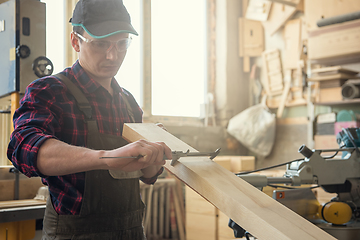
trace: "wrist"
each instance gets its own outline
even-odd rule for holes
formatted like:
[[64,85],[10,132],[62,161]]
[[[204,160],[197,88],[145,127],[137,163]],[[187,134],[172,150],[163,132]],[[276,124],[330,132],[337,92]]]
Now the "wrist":
[[151,166],[141,169],[141,170],[143,173],[143,178],[151,178],[157,175],[159,171],[163,166],[161,165],[151,165]]

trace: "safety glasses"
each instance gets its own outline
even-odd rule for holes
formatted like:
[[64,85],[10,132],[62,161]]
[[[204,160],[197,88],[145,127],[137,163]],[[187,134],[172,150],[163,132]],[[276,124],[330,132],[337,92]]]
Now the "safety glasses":
[[74,32],[75,35],[85,42],[91,44],[91,46],[95,51],[100,52],[106,53],[110,51],[114,46],[118,52],[122,52],[127,50],[130,45],[132,39],[131,37],[127,38],[120,39],[120,40],[115,42],[111,41],[98,40],[92,39],[88,39],[76,32]]

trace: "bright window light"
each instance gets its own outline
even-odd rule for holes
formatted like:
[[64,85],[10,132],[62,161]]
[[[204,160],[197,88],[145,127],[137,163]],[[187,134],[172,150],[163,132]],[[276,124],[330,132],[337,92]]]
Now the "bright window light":
[[[50,0],[42,0],[46,5],[46,57],[50,59],[54,66],[53,75],[63,70],[65,66],[65,56],[64,31],[65,33],[64,27],[64,23],[69,21],[64,19],[64,0],[56,0],[58,1]],[[68,40],[70,42],[70,35]]]
[[151,0],[151,11],[152,23],[151,27],[152,41],[152,115],[158,115],[175,116],[200,117],[200,107],[204,102],[206,75],[206,0]]
[[[125,58],[123,63],[115,77],[118,82],[120,86],[130,91],[135,98],[138,104],[141,105],[141,70],[141,56],[140,52],[141,48],[140,43],[140,36],[132,36],[132,41]],[[138,33],[141,34],[141,24],[140,26],[141,18],[141,13],[140,0],[122,0],[129,13],[131,17],[131,21],[133,26]]]

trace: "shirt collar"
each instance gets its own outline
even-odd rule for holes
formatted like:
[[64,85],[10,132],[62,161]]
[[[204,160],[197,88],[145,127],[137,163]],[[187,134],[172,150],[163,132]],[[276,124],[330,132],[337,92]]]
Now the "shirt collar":
[[[80,64],[78,60],[73,64],[72,68],[71,68],[74,74],[74,78],[76,81],[79,87],[81,87],[85,94],[86,93],[93,93],[99,89],[99,88],[103,88],[100,84],[88,76],[88,75],[85,71]],[[113,77],[111,82],[111,86],[113,89],[114,93],[120,93],[123,91],[122,90],[115,78]]]

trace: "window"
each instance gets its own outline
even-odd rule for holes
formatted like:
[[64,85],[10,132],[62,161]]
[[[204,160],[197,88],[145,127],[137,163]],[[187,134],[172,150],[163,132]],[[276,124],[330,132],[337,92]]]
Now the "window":
[[200,107],[204,102],[206,75],[206,0],[151,0],[151,8],[152,62],[152,115],[158,115],[177,116],[196,117],[200,117]]
[[140,26],[141,18],[141,0],[123,0],[124,4],[128,11],[131,17],[132,24],[135,29],[139,34],[139,36],[132,36],[132,40],[131,45],[127,51],[127,54],[121,67],[118,73],[115,77],[118,82],[120,86],[130,91],[140,106],[142,104],[141,99],[141,62],[141,36],[140,38],[141,30],[141,24]]
[[[207,76],[206,61],[206,0],[197,1],[187,0],[180,1],[176,0],[151,0],[151,56],[152,74],[151,78],[152,84],[152,105],[151,110],[153,115],[173,116],[196,117],[200,117],[200,107],[204,102],[205,89]],[[124,3],[131,16],[132,23],[134,27],[138,32],[140,36],[134,36],[132,44],[127,53],[125,60],[116,77],[120,85],[130,91],[134,96],[140,105],[142,103],[141,86],[142,82],[141,55],[142,48],[141,43],[141,37],[142,4],[143,0],[124,0]]]
[[65,27],[64,23],[67,24],[69,20],[65,20],[64,15],[64,0],[52,1],[54,0],[42,0],[46,5],[46,57],[50,59],[54,66],[54,74],[59,72],[64,69],[65,61],[64,51],[65,51],[64,37]]

